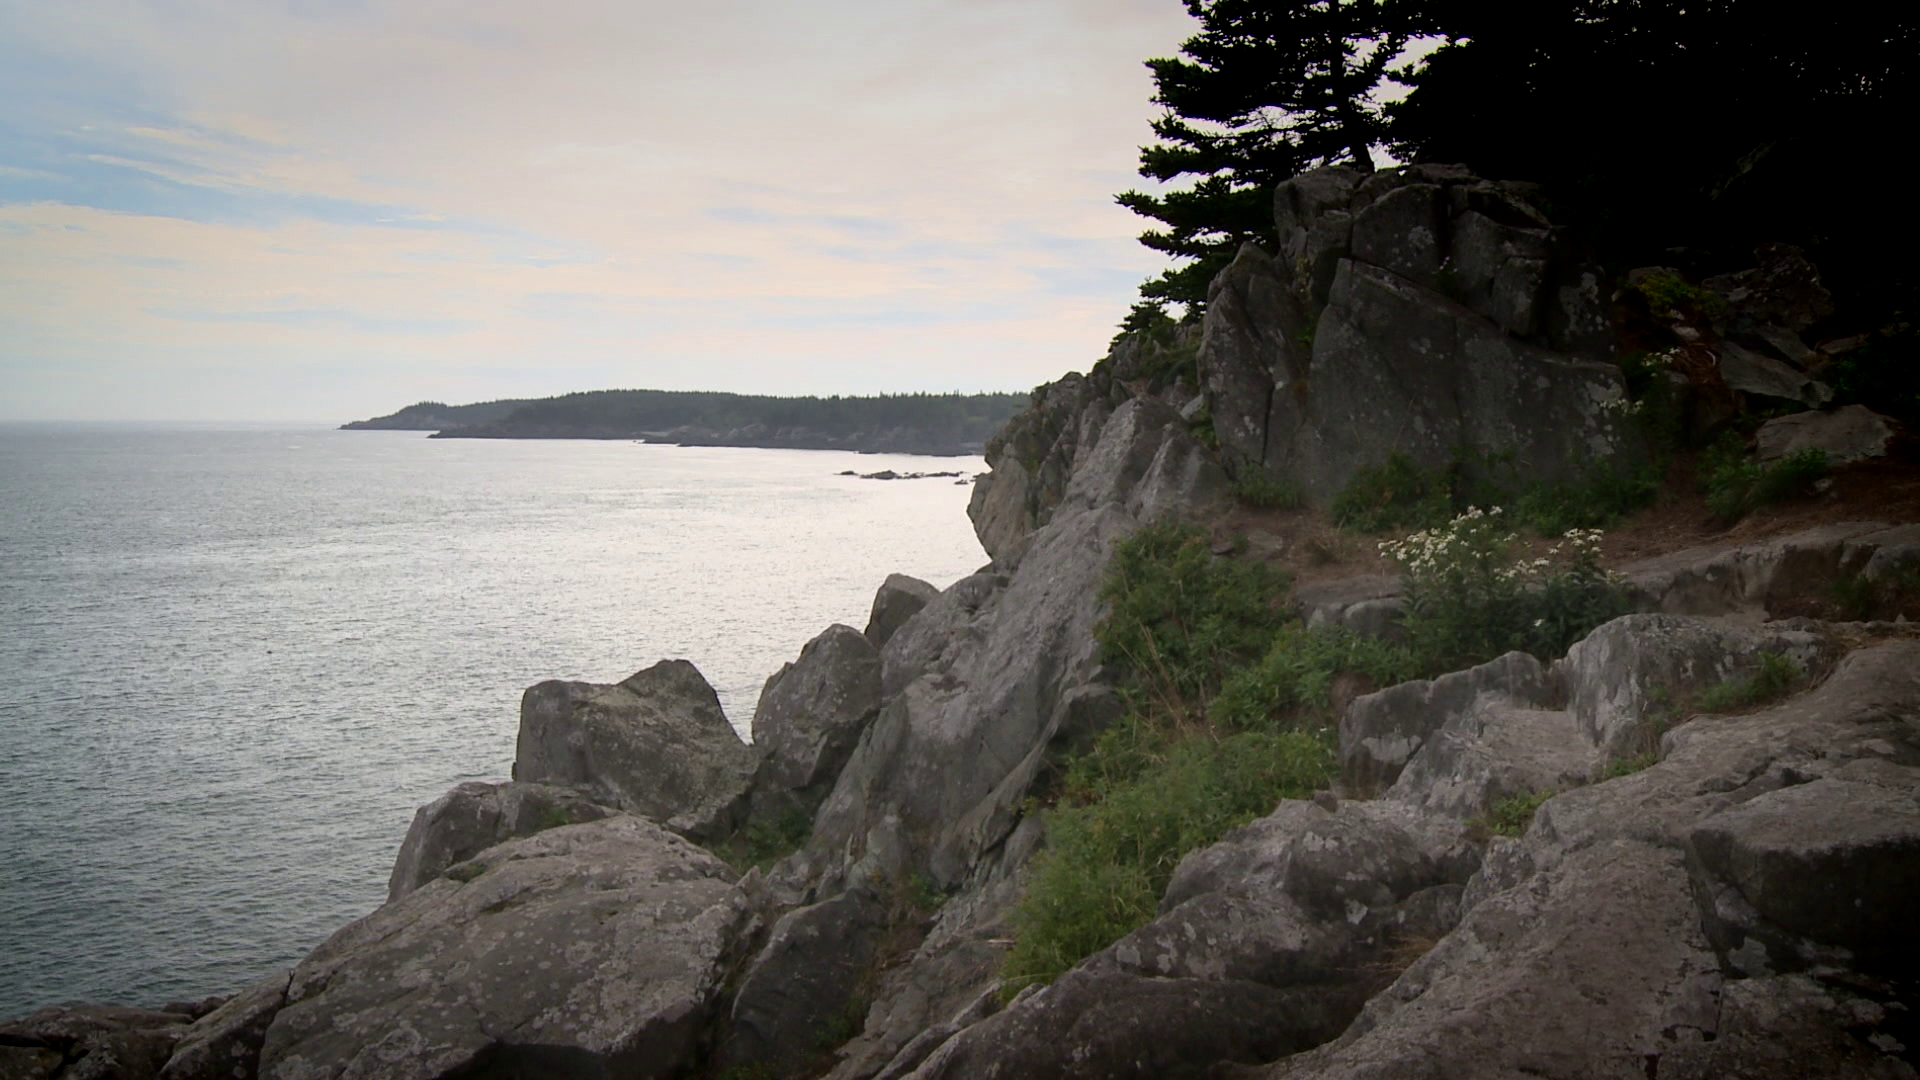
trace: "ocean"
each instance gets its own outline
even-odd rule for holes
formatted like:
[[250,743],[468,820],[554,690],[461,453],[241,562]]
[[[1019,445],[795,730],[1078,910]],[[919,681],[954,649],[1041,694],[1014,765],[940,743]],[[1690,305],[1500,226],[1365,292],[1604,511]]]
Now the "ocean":
[[0,425],[0,973],[0,1018],[71,1001],[148,1005],[234,991],[292,964],[331,933],[381,903],[393,857],[415,809],[461,781],[508,777],[522,689],[547,677],[615,681],[666,657],[693,660],[744,733],[764,680],[831,622],[863,628],[874,591],[889,572],[909,573],[943,587],[986,562],[963,511],[971,488],[948,479],[865,481],[839,472],[983,470],[981,460],[619,443],[429,440],[423,434],[260,426]]

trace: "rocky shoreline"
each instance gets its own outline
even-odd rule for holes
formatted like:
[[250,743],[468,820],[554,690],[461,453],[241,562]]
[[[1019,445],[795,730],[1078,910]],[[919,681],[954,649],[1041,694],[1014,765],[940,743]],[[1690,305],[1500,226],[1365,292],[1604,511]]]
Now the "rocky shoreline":
[[[156,1011],[95,1007],[47,1010],[0,1027],[0,1080],[95,1076],[189,1078],[763,1077],[877,1080],[1001,1077],[1918,1077],[1914,1007],[1920,936],[1907,916],[1920,887],[1920,629],[1902,621],[1826,621],[1795,615],[1806,595],[1847,582],[1892,582],[1920,570],[1920,523],[1846,520],[1763,540],[1673,551],[1620,568],[1631,613],[1601,624],[1550,663],[1522,653],[1354,695],[1338,715],[1338,778],[1180,859],[1154,917],[1045,985],[1008,986],[1001,973],[1064,765],[1124,717],[1127,686],[1097,645],[1103,574],[1118,545],[1147,523],[1174,519],[1220,528],[1251,475],[1289,476],[1317,504],[1390,448],[1430,465],[1463,440],[1513,447],[1545,476],[1637,454],[1596,271],[1564,257],[1548,224],[1514,190],[1454,170],[1418,167],[1364,179],[1334,168],[1280,188],[1281,257],[1250,250],[1220,277],[1198,333],[1124,338],[1096,369],[1052,383],[992,442],[968,512],[993,563],[943,590],[896,574],[879,587],[866,628],[831,626],[768,680],[743,745],[693,664],[669,659],[615,684],[544,682],[525,692],[513,779],[458,787],[415,815],[382,908],[340,931],[293,969],[225,1000]],[[1323,582],[1292,595],[1301,624],[1391,635],[1405,605],[1395,581],[1374,577]],[[1775,661],[1799,673],[1779,700],[1719,712],[1674,706]],[[1485,828],[1492,807],[1537,792],[1537,810],[1508,835]]]

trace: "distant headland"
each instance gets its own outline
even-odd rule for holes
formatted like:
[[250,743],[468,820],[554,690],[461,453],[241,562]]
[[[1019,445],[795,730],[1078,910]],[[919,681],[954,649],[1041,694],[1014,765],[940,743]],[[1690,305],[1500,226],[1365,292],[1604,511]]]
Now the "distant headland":
[[574,439],[626,439],[691,446],[730,446],[794,449],[827,449],[951,456],[983,453],[988,438],[1031,401],[1027,393],[877,395],[873,396],[781,397],[724,393],[646,390],[605,390],[538,399],[508,399],[464,405],[420,402],[384,416],[342,424],[342,430],[434,431],[433,438]]
[[867,398],[772,398],[758,394],[719,394],[694,390],[593,390],[551,398],[515,398],[465,406],[421,401],[389,415],[341,425],[342,430],[431,430],[433,438],[621,438],[693,446],[757,446],[779,450],[855,450],[864,454],[981,455],[992,435],[1031,400],[1030,394],[881,394]]

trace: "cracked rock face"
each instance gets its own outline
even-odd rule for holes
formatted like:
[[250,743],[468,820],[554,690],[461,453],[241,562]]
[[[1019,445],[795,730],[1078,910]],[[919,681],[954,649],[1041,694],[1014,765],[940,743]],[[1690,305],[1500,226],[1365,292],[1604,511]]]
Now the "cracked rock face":
[[1634,456],[1639,446],[1615,410],[1625,400],[1598,270],[1565,256],[1559,236],[1518,186],[1484,181],[1457,166],[1416,166],[1363,178],[1343,168],[1318,169],[1279,186],[1275,198],[1278,257],[1248,245],[1211,284],[1198,365],[1222,455],[1235,475],[1257,469],[1298,484],[1309,499],[1325,503],[1358,471],[1397,451],[1432,471],[1450,468],[1461,447],[1511,455],[1526,474],[1548,481],[1571,478],[1592,462]]
[[259,1074],[272,1080],[315,1080],[354,1077],[425,1080],[493,1068],[497,1075],[676,1076],[687,1066],[742,938],[753,921],[749,903],[725,863],[659,827],[634,817],[620,816],[545,832],[498,846],[340,931],[295,968],[281,1009],[266,1032]]

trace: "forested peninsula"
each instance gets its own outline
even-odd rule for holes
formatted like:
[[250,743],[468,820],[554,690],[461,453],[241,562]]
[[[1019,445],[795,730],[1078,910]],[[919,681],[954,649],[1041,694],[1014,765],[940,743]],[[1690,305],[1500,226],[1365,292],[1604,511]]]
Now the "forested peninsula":
[[343,424],[342,430],[432,430],[434,438],[579,439],[627,439],[692,446],[729,446],[906,453],[947,456],[982,453],[988,439],[1031,400],[1025,393],[789,397],[655,390],[611,390],[577,393],[542,399],[511,399],[457,406],[421,401],[385,416]]

